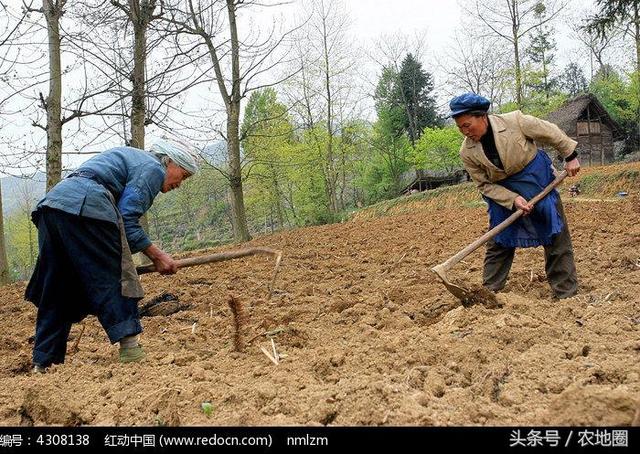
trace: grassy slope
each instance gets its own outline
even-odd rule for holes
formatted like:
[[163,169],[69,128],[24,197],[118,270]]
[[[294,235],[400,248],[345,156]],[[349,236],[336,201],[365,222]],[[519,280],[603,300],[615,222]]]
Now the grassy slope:
[[[416,209],[438,209],[462,206],[467,207],[476,207],[484,204],[480,195],[473,183],[464,183],[459,185],[444,187],[433,190],[385,201],[354,212],[350,218],[355,219],[369,219],[392,214],[408,213]],[[571,184],[579,183],[581,190],[580,198],[603,199],[617,198],[619,192],[624,191],[632,195],[637,195],[640,191],[640,162],[583,168],[577,177],[568,179],[560,188],[562,195],[566,194]]]

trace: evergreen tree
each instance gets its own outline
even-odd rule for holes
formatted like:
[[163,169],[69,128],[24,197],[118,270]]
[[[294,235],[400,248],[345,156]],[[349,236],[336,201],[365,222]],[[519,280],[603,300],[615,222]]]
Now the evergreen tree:
[[402,62],[398,76],[400,99],[400,103],[404,108],[406,117],[404,126],[413,147],[426,126],[439,126],[442,122],[435,109],[435,100],[432,95],[434,84],[432,75],[424,70],[421,63],[416,60],[412,54],[408,54]]
[[556,44],[552,36],[554,32],[553,28],[545,24],[546,6],[542,3],[538,3],[535,8],[535,14],[539,23],[544,24],[536,27],[529,47],[527,53],[535,68],[526,84],[536,91],[543,92],[547,100],[558,82],[550,75],[550,69],[555,57]]
[[596,5],[598,9],[598,13],[590,19],[586,26],[587,30],[596,32],[598,36],[602,38],[608,35],[616,26],[621,25],[627,35],[630,35],[634,41],[636,57],[636,71],[640,72],[640,0],[596,0]]
[[571,63],[566,66],[562,75],[559,80],[559,85],[562,90],[570,96],[573,97],[578,95],[587,91],[587,81],[583,71],[576,63]]

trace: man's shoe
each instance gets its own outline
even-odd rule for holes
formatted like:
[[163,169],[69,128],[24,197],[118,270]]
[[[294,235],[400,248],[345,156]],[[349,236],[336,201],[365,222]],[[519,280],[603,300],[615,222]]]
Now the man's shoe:
[[142,360],[145,356],[145,353],[141,345],[133,347],[120,348],[119,354],[120,362],[123,363],[137,362]]
[[31,374],[43,374],[46,372],[46,368],[40,365],[36,364],[34,364],[31,372],[33,373]]

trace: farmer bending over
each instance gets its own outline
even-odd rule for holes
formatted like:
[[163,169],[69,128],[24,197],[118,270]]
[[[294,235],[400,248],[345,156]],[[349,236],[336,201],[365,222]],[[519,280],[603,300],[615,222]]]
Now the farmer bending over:
[[141,251],[152,261],[160,274],[172,274],[178,271],[174,259],[151,242],[139,224],[139,219],[150,207],[156,195],[179,187],[183,181],[197,171],[197,165],[190,146],[175,141],[163,140],[154,144],[149,151],[126,147],[112,148],[90,159],[50,190],[32,212],[32,220],[38,229],[39,255],[34,271],[26,290],[25,298],[38,307],[32,360],[35,372],[42,372],[51,364],[64,362],[68,337],[72,323],[81,321],[89,314],[96,315],[112,343],[120,342],[120,362],[140,361],[145,355],[138,342],[138,334],[142,332],[137,303],[144,295],[130,254]]
[[473,93],[465,93],[450,100],[450,113],[465,138],[460,151],[464,166],[487,202],[491,228],[495,227],[512,214],[515,209],[523,210],[524,216],[487,243],[483,275],[483,285],[493,291],[500,291],[505,285],[513,260],[515,248],[544,246],[546,276],[556,298],[567,298],[577,294],[578,284],[570,235],[559,194],[555,189],[535,206],[527,202],[554,180],[554,172],[551,161],[544,151],[538,150],[534,141],[552,146],[564,156],[564,167],[570,177],[576,175],[580,169],[576,148],[577,142],[570,138],[554,124],[517,111],[499,115],[488,114],[490,100]]

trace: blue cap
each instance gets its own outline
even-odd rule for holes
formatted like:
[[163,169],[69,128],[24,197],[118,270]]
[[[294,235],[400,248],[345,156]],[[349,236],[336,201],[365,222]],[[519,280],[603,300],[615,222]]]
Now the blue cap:
[[476,111],[488,111],[491,102],[482,96],[468,92],[469,93],[464,93],[452,99],[449,104],[451,112],[448,117],[454,117],[467,112]]

